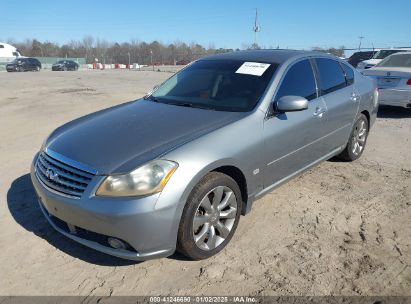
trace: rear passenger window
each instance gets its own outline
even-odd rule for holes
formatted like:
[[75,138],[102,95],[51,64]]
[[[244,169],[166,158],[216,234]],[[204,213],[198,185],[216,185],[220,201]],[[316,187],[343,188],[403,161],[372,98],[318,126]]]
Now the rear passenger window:
[[276,96],[276,100],[284,96],[301,96],[306,98],[307,100],[311,100],[317,97],[315,79],[313,73],[312,67],[309,60],[303,60],[293,65],[287,72],[281,84]]
[[346,82],[344,74],[339,62],[332,59],[321,58],[317,58],[316,61],[318,69],[320,81],[320,89],[322,95],[330,93],[342,88],[346,87]]
[[347,85],[348,86],[354,83],[354,73],[352,69],[346,64],[345,63],[341,63],[341,65],[344,71]]

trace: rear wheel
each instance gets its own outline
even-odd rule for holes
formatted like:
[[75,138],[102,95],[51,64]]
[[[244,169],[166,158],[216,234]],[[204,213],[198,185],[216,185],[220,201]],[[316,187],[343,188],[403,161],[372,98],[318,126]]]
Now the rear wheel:
[[348,161],[353,161],[359,158],[362,154],[364,150],[366,143],[368,135],[369,127],[368,119],[363,113],[359,114],[351,132],[349,140],[346,147],[338,157],[341,159]]
[[204,259],[213,256],[222,250],[232,238],[238,224],[242,205],[241,192],[236,182],[230,177],[224,174],[217,172],[211,172],[204,177],[195,187],[191,193],[183,212],[178,233],[177,250],[181,253],[190,258],[196,260]]

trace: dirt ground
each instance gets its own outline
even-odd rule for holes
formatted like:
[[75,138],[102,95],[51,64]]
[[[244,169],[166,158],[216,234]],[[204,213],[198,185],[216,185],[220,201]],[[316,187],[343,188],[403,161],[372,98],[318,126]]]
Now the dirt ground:
[[252,295],[411,295],[411,109],[381,108],[377,122],[372,130],[363,157],[354,163],[328,161],[277,189],[255,203],[251,214],[241,218],[237,232],[228,247],[216,257],[202,261],[187,261],[178,255],[167,258],[139,263],[114,258],[81,246],[55,232],[44,219],[38,207],[28,174],[30,162],[44,139],[54,128],[79,116],[142,96],[152,87],[172,75],[168,73],[142,71],[105,71],[0,73],[0,156],[1,164],[0,187],[0,295]]

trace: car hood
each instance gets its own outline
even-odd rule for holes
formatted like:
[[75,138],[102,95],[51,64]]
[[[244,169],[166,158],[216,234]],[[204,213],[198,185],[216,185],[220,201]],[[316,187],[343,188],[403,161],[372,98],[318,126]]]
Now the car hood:
[[44,148],[60,155],[67,159],[72,160],[92,168],[99,174],[128,173],[137,167],[170,151],[192,140],[244,117],[248,113],[214,111],[163,104],[141,99],[104,110],[79,118],[56,129],[48,138]]

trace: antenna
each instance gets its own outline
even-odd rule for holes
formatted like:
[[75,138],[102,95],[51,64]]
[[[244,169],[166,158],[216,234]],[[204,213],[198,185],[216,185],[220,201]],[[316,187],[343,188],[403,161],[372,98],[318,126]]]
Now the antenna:
[[253,48],[257,48],[257,32],[260,32],[261,30],[261,28],[259,24],[258,23],[258,11],[256,7],[255,19],[254,26],[253,25],[254,37],[254,41]]
[[364,36],[360,36],[358,37],[360,41],[359,42],[359,48],[357,49],[361,50],[361,47],[362,39],[366,38]]

